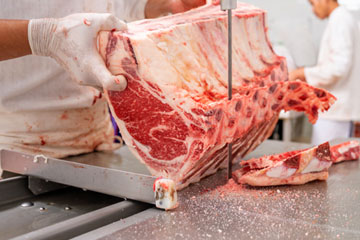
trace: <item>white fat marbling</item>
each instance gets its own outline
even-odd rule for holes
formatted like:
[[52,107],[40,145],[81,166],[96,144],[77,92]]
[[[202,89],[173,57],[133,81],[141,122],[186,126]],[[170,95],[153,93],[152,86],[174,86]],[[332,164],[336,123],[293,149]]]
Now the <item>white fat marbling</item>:
[[349,149],[353,148],[359,145],[356,143],[351,143],[351,144],[343,146],[338,149],[338,151],[340,154],[344,154],[345,152],[349,151]]

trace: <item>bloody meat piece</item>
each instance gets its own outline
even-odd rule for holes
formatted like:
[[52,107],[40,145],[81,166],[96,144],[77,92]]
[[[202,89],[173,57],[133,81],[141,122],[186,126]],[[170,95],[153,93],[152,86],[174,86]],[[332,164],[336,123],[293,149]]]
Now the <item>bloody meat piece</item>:
[[359,142],[357,141],[347,141],[349,142],[342,143],[331,147],[331,151],[332,159],[333,163],[337,163],[345,161],[354,160],[356,160],[360,158],[360,149]]
[[297,185],[304,184],[311,181],[318,180],[326,180],[328,177],[328,168],[332,165],[332,161],[329,142],[317,146],[309,149],[307,149],[268,156],[255,159],[251,159],[240,163],[244,167],[232,174],[235,181],[242,184],[246,184],[254,186],[264,186],[287,185]]

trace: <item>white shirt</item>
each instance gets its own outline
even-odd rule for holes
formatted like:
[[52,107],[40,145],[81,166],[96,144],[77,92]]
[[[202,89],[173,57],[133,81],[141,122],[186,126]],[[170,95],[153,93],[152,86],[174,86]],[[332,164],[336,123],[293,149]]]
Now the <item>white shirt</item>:
[[[90,87],[81,86],[69,78],[68,73],[53,60],[47,57],[27,56],[20,58],[0,62],[0,147],[24,152],[41,153],[55,157],[61,157],[88,152],[98,149],[113,149],[113,131],[107,106],[104,98],[99,99],[100,92]],[[131,21],[144,18],[144,11],[147,0],[78,0],[74,1],[52,0],[0,0],[0,19],[29,19],[50,17],[55,18],[63,17],[73,13],[82,12],[109,12],[126,21]]]
[[331,107],[329,111],[318,115],[324,119],[343,121],[360,120],[360,32],[358,24],[352,15],[343,7],[338,7],[330,14],[328,25],[324,33],[321,44],[318,62],[315,67],[305,68],[305,74],[308,84],[325,89],[332,93],[337,99],[336,103]]

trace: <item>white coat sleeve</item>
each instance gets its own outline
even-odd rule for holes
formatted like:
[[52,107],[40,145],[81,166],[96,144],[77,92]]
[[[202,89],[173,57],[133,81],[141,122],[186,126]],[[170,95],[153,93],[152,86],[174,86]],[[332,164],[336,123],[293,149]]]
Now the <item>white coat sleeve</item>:
[[305,76],[308,83],[316,87],[324,87],[332,84],[339,80],[344,78],[349,72],[351,68],[352,64],[352,60],[354,48],[354,41],[352,29],[351,24],[342,21],[340,22],[333,22],[331,25],[331,34],[328,42],[322,43],[327,45],[322,47],[329,47],[328,51],[329,53],[327,59],[320,59],[318,65],[314,67],[305,68]]
[[115,0],[115,15],[119,18],[128,22],[144,19],[145,17],[145,7],[148,0]]

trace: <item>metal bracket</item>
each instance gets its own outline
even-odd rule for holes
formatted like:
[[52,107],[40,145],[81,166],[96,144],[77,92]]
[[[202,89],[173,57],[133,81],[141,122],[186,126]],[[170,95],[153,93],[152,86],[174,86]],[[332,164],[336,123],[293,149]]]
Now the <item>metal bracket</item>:
[[[123,147],[115,153],[110,154],[89,154],[86,161],[83,155],[76,158],[72,158],[72,161],[47,157],[40,155],[34,155],[6,150],[0,150],[1,165],[4,170],[11,172],[28,176],[35,177],[29,181],[29,188],[35,194],[39,194],[57,189],[64,186],[44,181],[47,180],[57,183],[89,190],[119,197],[155,204],[153,185],[156,178],[149,174],[135,173],[136,168],[124,164],[124,162],[130,163],[135,158],[127,147]],[[108,163],[113,157],[121,164],[117,166],[114,161],[110,164],[99,166],[93,163],[102,158],[102,155]],[[36,178],[45,179],[40,180]]]
[[57,190],[68,187],[69,186],[65,185],[49,181],[34,177],[29,176],[28,179],[28,187],[29,189],[33,194],[38,195],[49,192]]
[[[6,171],[2,171],[1,173],[0,171],[0,180],[14,177],[18,176],[22,176],[21,175],[14,173]],[[0,162],[1,164],[1,159]]]

